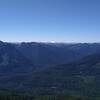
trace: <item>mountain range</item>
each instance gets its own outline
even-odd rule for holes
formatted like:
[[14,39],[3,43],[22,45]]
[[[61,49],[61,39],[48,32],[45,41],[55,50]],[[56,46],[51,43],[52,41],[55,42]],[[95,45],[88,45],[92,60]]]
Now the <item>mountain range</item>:
[[10,43],[0,41],[0,88],[3,89],[11,89],[20,90],[31,91],[37,93],[48,93],[56,91],[63,92],[65,92],[63,91],[74,93],[72,92],[78,93],[84,95],[92,96],[96,96],[100,95],[100,48],[100,44],[98,43],[79,43],[75,44],[57,43],[38,43],[34,42],[28,43]]

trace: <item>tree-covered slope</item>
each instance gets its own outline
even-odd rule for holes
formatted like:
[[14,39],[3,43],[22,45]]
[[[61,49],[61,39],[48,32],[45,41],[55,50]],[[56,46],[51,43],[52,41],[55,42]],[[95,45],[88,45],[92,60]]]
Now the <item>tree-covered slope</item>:
[[91,55],[84,58],[75,62],[72,62],[72,63],[55,66],[52,66],[45,69],[33,72],[34,73],[22,74],[20,76],[20,74],[13,76],[4,77],[3,79],[0,79],[3,83],[4,87],[7,87],[11,89],[11,87],[15,89],[16,90],[23,90],[32,91],[34,93],[46,93],[61,92],[78,94],[86,96],[91,96],[96,97],[100,96],[100,53],[92,55]]
[[29,59],[36,65],[43,65],[41,66],[50,65],[55,65],[68,63],[76,60],[91,54],[96,53],[100,51],[100,44],[98,43],[88,44],[90,43],[82,43],[84,44],[80,43],[74,44],[54,43],[37,43],[33,42],[31,43],[22,43],[14,45],[16,48],[18,50],[25,56]]
[[[22,91],[29,91],[33,93],[40,94],[44,94],[48,95],[52,93],[63,93],[78,94],[82,96],[96,97],[100,96],[100,61],[99,44],[75,44],[71,45],[61,44],[38,44],[39,51],[37,51],[37,43],[36,44],[32,43],[30,44],[25,43],[23,48],[22,44],[15,44],[0,42],[0,90],[4,89]],[[69,63],[68,64],[67,60],[63,62],[63,60],[64,59],[66,59],[66,57],[70,59],[69,56],[70,56],[75,60]],[[37,63],[39,62],[39,64],[40,66],[41,64],[42,69],[36,65],[39,65],[32,61],[32,58],[37,59]],[[41,57],[38,59],[33,56],[36,55],[39,54],[38,57]],[[77,59],[72,57],[78,54],[79,54],[76,58],[79,58]],[[61,58],[62,54],[65,57],[62,59]],[[48,67],[44,67],[46,65],[44,64],[49,65]],[[67,62],[66,65],[62,63]],[[41,61],[45,60],[45,62]],[[51,62],[54,61],[53,63]]]
[[34,69],[35,65],[34,67],[34,64],[21,53],[11,44],[9,43],[5,43],[1,42],[0,45],[0,74],[5,74],[3,75],[14,73],[12,74],[19,73],[28,72],[29,71],[30,73],[30,70]]

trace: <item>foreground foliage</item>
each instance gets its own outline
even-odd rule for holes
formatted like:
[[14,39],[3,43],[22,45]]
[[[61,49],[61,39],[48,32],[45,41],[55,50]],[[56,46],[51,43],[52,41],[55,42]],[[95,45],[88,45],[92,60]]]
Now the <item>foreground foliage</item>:
[[91,100],[87,97],[77,96],[72,95],[74,96],[68,95],[61,95],[63,94],[55,95],[37,95],[37,96],[26,94],[0,94],[0,100]]

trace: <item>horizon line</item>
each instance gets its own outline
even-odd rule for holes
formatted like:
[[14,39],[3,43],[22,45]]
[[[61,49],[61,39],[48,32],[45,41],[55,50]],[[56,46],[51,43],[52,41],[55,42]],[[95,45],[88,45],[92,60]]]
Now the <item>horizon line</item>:
[[45,43],[58,44],[91,44],[100,43],[100,42],[62,42],[58,41],[60,42],[56,41],[4,41],[0,40],[0,42],[9,43],[16,43],[14,44],[19,43]]

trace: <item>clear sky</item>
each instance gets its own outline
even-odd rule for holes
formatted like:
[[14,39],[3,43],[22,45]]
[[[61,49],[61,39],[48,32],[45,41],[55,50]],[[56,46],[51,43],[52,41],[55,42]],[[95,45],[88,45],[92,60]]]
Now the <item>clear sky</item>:
[[37,41],[41,42],[44,41],[48,42],[52,41],[61,42],[100,42],[100,0],[0,0],[0,40],[13,42],[26,41]]

